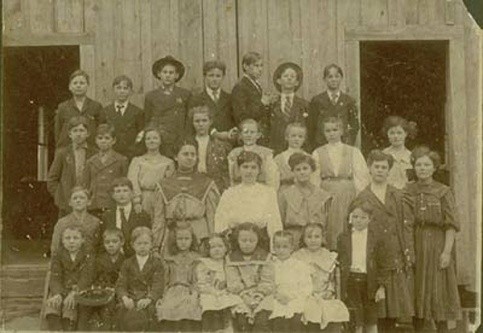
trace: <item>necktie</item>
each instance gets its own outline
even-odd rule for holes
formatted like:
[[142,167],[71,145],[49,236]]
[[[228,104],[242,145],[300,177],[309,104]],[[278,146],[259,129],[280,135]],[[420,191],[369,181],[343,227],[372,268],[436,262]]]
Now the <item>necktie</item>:
[[126,216],[125,211],[123,207],[121,207],[119,208],[121,219],[121,229],[126,227],[128,222]]
[[218,91],[216,90],[212,90],[212,93],[214,102],[218,102],[219,97],[218,95]]
[[331,93],[331,101],[333,105],[334,103],[334,106],[337,102],[337,94],[333,93],[332,95]]
[[122,115],[123,106],[122,105],[118,105],[116,106],[117,112],[119,115]]
[[285,99],[285,103],[283,109],[283,113],[288,117],[290,117],[291,105],[291,100],[289,96],[286,96]]

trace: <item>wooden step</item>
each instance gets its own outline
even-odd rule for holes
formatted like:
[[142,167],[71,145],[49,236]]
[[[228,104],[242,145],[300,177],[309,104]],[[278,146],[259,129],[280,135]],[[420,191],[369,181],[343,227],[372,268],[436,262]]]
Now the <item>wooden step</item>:
[[0,270],[1,292],[1,298],[30,297],[42,297],[43,295],[45,279],[47,273],[48,265],[44,264],[27,264],[23,265],[9,265],[3,266]]

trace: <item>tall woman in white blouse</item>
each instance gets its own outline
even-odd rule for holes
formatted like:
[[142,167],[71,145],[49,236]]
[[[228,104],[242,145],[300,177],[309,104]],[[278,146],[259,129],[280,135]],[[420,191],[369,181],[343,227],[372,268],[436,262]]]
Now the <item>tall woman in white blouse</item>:
[[245,222],[251,222],[258,226],[263,232],[261,243],[264,248],[268,250],[269,246],[269,241],[275,232],[283,229],[278,204],[276,191],[271,187],[257,182],[257,177],[261,169],[262,161],[259,155],[253,152],[245,151],[238,156],[236,161],[240,170],[241,179],[241,183],[235,186],[228,188],[223,194],[219,203],[215,216],[215,232],[229,234],[238,225]]

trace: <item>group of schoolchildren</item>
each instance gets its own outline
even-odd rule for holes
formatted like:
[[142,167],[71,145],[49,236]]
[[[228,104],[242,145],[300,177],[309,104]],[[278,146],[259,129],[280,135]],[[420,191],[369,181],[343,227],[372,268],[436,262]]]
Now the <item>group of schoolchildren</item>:
[[[55,122],[57,150],[48,176],[48,187],[60,211],[52,237],[50,278],[44,311],[50,330],[64,330],[294,332],[393,331],[399,320],[412,318],[416,330],[422,329],[426,320],[432,320],[440,331],[449,330],[461,315],[455,268],[455,233],[459,228],[451,189],[432,179],[441,162],[438,154],[424,145],[409,152],[404,142],[416,132],[413,124],[396,115],[385,119],[382,129],[390,144],[385,150],[374,150],[365,158],[354,145],[359,129],[355,100],[340,90],[343,72],[335,63],[323,69],[327,90],[313,98],[310,103],[295,94],[304,80],[301,68],[296,63],[284,63],[275,70],[273,81],[279,95],[265,93],[259,82],[263,66],[261,55],[253,51],[243,56],[243,76],[230,94],[220,88],[226,69],[221,61],[208,61],[203,68],[205,88],[196,96],[175,84],[184,76],[184,64],[169,55],[155,62],[151,70],[159,82],[159,88],[146,94],[143,111],[129,102],[134,83],[125,75],[113,79],[114,102],[105,108],[85,95],[90,79],[84,71],[73,72],[69,85],[73,98],[59,105]],[[108,290],[114,294],[106,304],[80,302],[81,296],[90,290]]]

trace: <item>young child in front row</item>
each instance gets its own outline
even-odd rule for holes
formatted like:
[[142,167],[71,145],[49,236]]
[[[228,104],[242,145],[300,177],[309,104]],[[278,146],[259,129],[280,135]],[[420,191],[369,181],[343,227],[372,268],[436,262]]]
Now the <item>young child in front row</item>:
[[116,141],[115,131],[113,126],[108,124],[102,124],[97,127],[95,139],[99,152],[87,160],[84,172],[84,180],[83,182],[91,194],[91,201],[89,209],[90,213],[100,218],[104,212],[114,205],[110,195],[112,181],[117,178],[126,176],[128,168],[128,158],[113,150],[113,147]]
[[134,229],[141,226],[151,227],[151,220],[149,215],[145,211],[137,212],[133,203],[133,183],[126,177],[115,178],[111,185],[111,195],[115,203],[115,207],[105,212],[102,217],[103,225],[103,229],[117,229],[121,230],[125,241],[123,245],[123,251],[127,258],[135,254],[131,244],[131,234]]
[[156,305],[157,317],[160,322],[160,329],[167,332],[180,331],[199,331],[202,311],[199,304],[198,295],[195,284],[195,267],[200,256],[197,252],[197,241],[193,230],[189,223],[178,223],[173,232],[168,240],[168,254],[165,258],[165,263],[166,267],[165,272],[166,290],[164,296]]
[[87,161],[95,152],[87,143],[87,139],[89,135],[88,126],[88,120],[84,117],[71,117],[67,124],[68,134],[71,141],[71,145],[57,149],[55,153],[54,159],[49,169],[47,181],[47,190],[53,197],[56,205],[59,209],[59,218],[63,217],[71,212],[70,201],[70,197],[71,191],[74,186],[83,186],[84,170]]
[[[114,288],[118,279],[120,270],[125,258],[121,250],[124,244],[124,237],[122,231],[118,229],[106,229],[103,233],[103,243],[105,251],[97,256],[95,262],[95,269],[93,273],[93,281],[92,286],[95,288]],[[116,330],[117,326],[115,315],[116,315],[116,302],[113,300],[106,305],[100,306],[79,306],[79,311],[78,330],[83,331],[97,330],[104,331]]]
[[272,330],[275,332],[303,332],[302,316],[304,309],[306,300],[312,291],[309,267],[305,263],[294,258],[292,254],[294,247],[294,238],[292,234],[286,231],[277,231],[273,237],[273,248],[275,256],[273,259],[275,276],[275,287],[273,309],[270,317],[272,324]]
[[54,228],[51,243],[51,254],[53,255],[61,248],[63,231],[68,227],[79,226],[83,229],[83,236],[85,243],[85,247],[88,252],[93,253],[97,252],[100,241],[100,231],[101,221],[97,218],[87,212],[87,208],[89,201],[89,196],[88,191],[83,187],[77,186],[72,188],[69,203],[73,211],[69,214],[59,219]]
[[220,234],[212,234],[205,242],[206,257],[200,259],[196,269],[196,273],[197,287],[200,293],[199,297],[202,310],[202,332],[228,331],[232,328],[231,321],[231,307],[243,302],[239,296],[228,292],[225,271],[225,256],[229,248],[228,243],[224,237]]
[[307,332],[340,332],[341,328],[341,323],[349,321],[349,313],[344,303],[337,298],[337,280],[336,275],[337,253],[329,251],[325,246],[324,227],[319,223],[309,223],[303,229],[301,244],[301,248],[293,254],[293,257],[309,265],[311,280],[311,294],[306,300],[303,316]]
[[370,333],[377,332],[378,312],[378,302],[385,300],[385,291],[378,268],[379,255],[384,252],[381,240],[381,235],[377,232],[377,228],[372,222],[372,206],[368,202],[356,199],[351,204],[349,208],[349,220],[352,230],[347,230],[338,237],[338,249],[341,274],[341,291],[342,299],[347,305],[350,310],[350,321],[356,333]]
[[288,144],[288,148],[286,150],[275,156],[274,161],[277,165],[280,176],[280,186],[279,190],[280,192],[294,183],[294,175],[288,162],[291,155],[295,153],[304,153],[308,155],[302,148],[306,139],[307,130],[304,124],[299,122],[295,122],[287,124],[285,131],[285,140]]
[[362,154],[359,149],[343,143],[341,140],[343,132],[343,123],[341,119],[332,117],[324,120],[323,125],[323,130],[328,143],[314,150],[312,156],[316,162],[318,179],[321,188],[329,192],[333,197],[329,212],[328,222],[326,230],[327,234],[327,244],[330,250],[335,250],[338,235],[343,231],[347,230],[347,209],[357,193],[363,190],[370,182],[370,177],[366,162]]
[[136,155],[136,140],[138,135],[144,128],[144,111],[130,102],[130,97],[133,91],[133,82],[127,75],[121,75],[114,78],[112,85],[115,99],[112,103],[105,107],[103,111],[105,115],[107,122],[113,126],[115,130],[116,141],[113,148],[119,153],[125,156],[130,160]]
[[116,295],[121,301],[121,306],[118,314],[120,331],[145,331],[154,329],[154,304],[163,295],[164,283],[164,269],[161,260],[151,254],[153,239],[152,233],[150,229],[146,227],[138,227],[133,230],[131,237],[132,247],[135,251],[135,255],[125,260],[122,265],[116,285]]
[[92,254],[89,254],[84,245],[84,230],[78,225],[66,227],[61,233],[62,241],[62,247],[52,257],[50,269],[49,296],[46,306],[45,313],[50,330],[57,331],[67,330],[71,331],[76,329],[77,323],[77,306],[75,298],[76,294],[80,291],[88,288],[91,284],[91,273],[94,268],[94,258]]
[[272,150],[263,146],[258,145],[257,142],[261,137],[262,134],[260,126],[258,122],[252,119],[245,119],[239,124],[241,140],[242,140],[244,146],[235,148],[229,153],[228,157],[230,180],[232,186],[240,183],[241,178],[240,175],[240,171],[237,164],[237,158],[243,151],[250,151],[259,155],[262,160],[262,164],[258,179],[259,182],[270,186],[277,190],[279,186],[279,174],[277,166],[274,161]]
[[280,65],[275,71],[273,77],[274,84],[280,94],[275,103],[271,105],[270,130],[270,146],[274,151],[275,154],[279,154],[286,148],[286,144],[285,140],[287,136],[286,128],[288,124],[295,122],[303,123],[304,125],[309,113],[309,103],[295,94],[302,84],[303,76],[302,69],[296,63],[287,62]]
[[234,235],[236,248],[231,252],[227,258],[226,269],[226,275],[228,291],[241,297],[244,302],[232,308],[235,315],[235,332],[266,332],[271,330],[269,319],[273,303],[273,294],[275,290],[275,284],[274,269],[270,254],[260,246],[259,242],[260,238],[260,231],[258,227],[251,223],[241,223],[235,230]]
[[299,248],[300,241],[302,233],[302,229],[309,223],[317,223],[321,225],[325,228],[327,224],[328,212],[331,201],[331,197],[329,193],[311,183],[311,178],[315,170],[315,162],[311,156],[305,153],[295,153],[289,158],[288,162],[295,176],[295,184],[287,187],[279,191],[279,207],[284,229],[292,233],[294,237],[295,250]]

